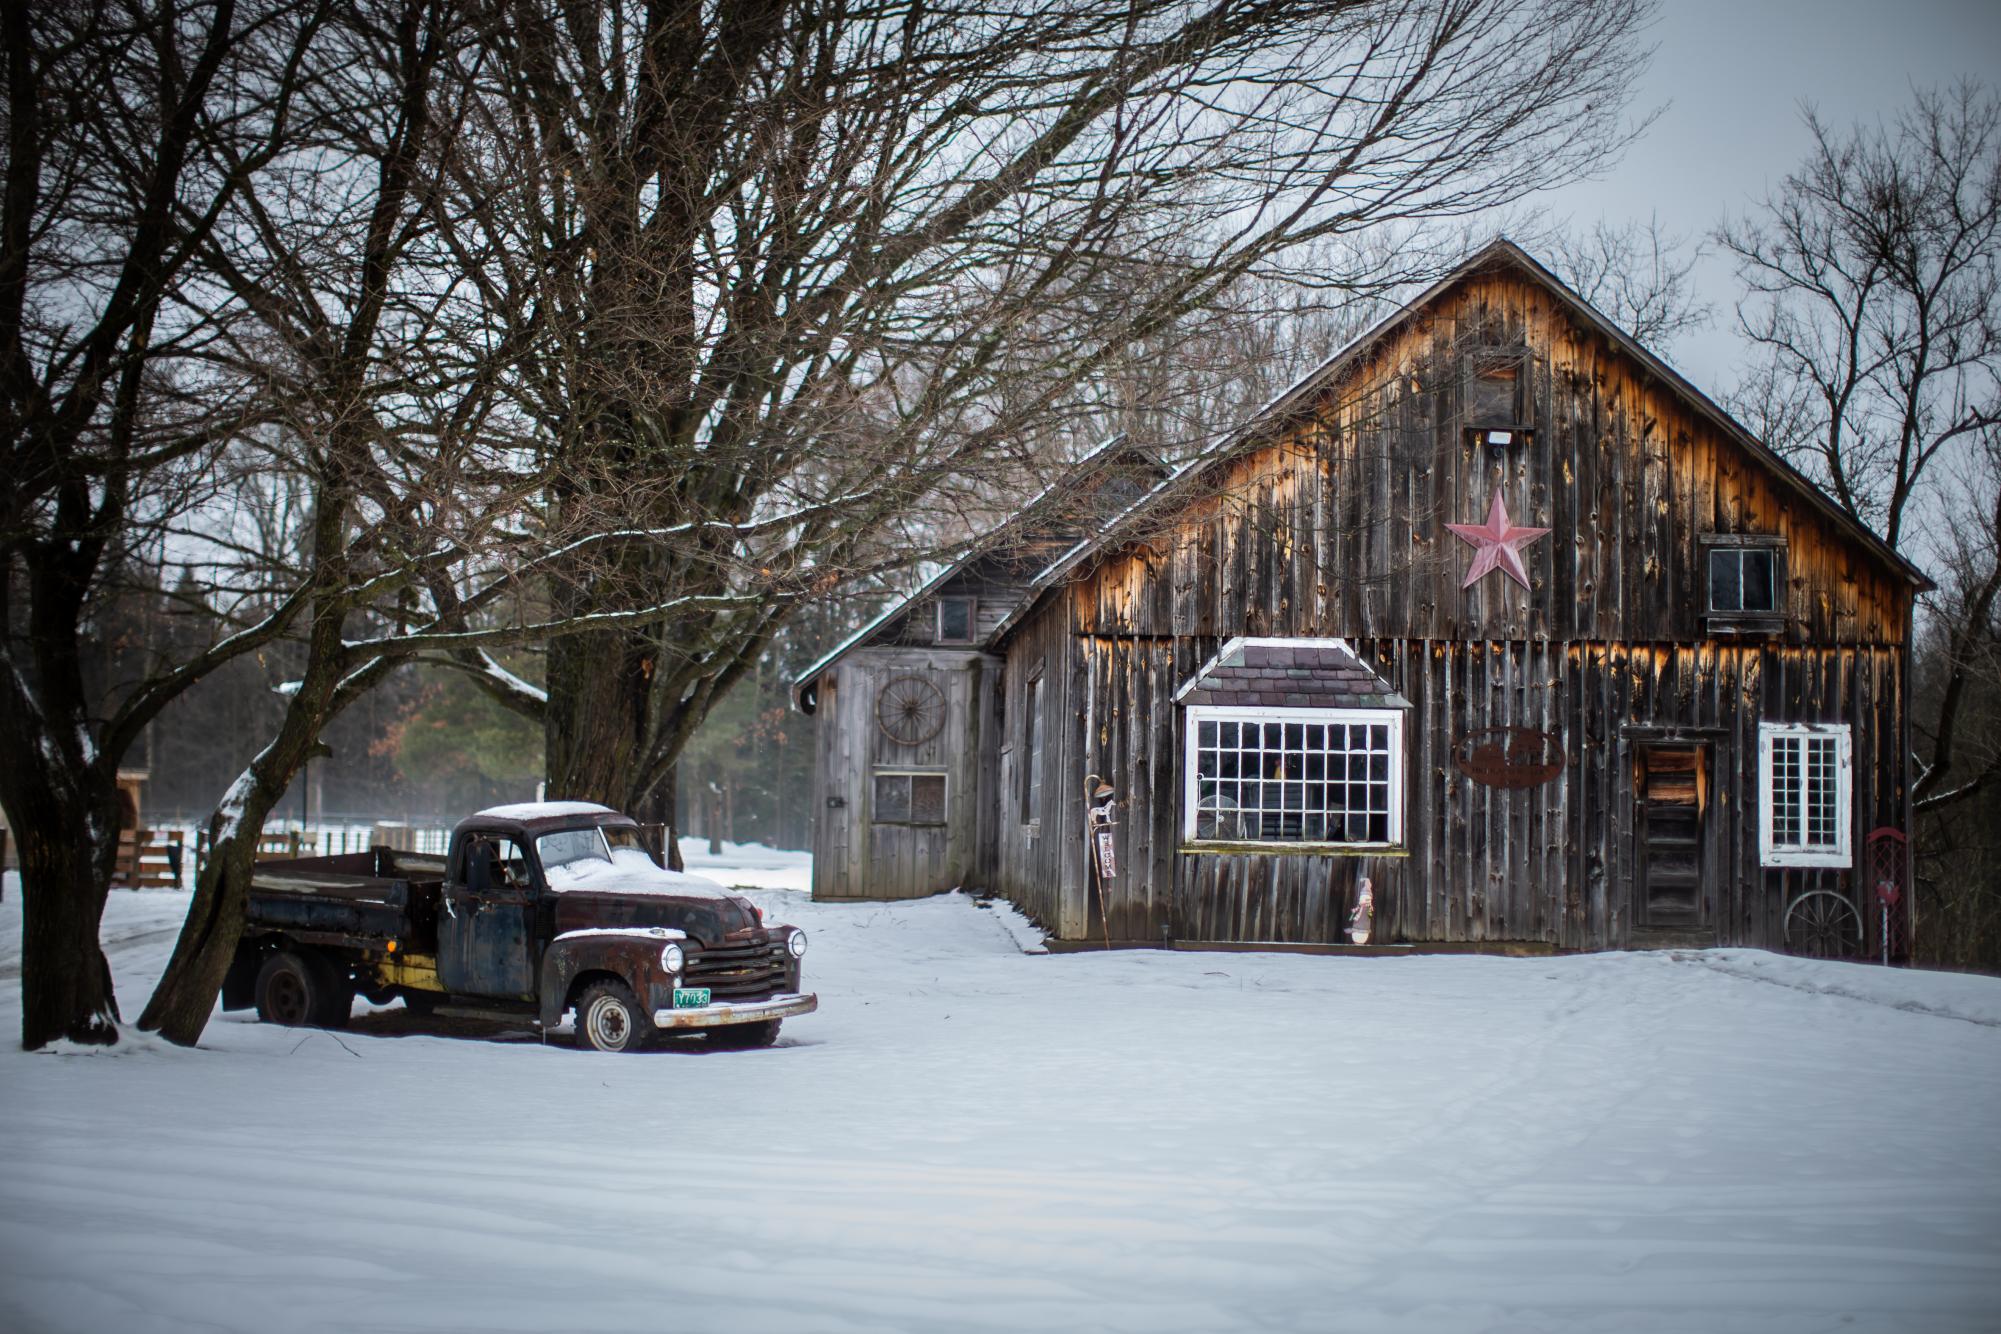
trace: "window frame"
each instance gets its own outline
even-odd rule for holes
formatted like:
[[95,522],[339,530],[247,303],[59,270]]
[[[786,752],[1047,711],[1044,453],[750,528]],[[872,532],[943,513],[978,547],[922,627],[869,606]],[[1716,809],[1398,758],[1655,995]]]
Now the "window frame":
[[[1698,539],[1701,582],[1700,613],[1707,628],[1727,632],[1774,632],[1783,628],[1787,614],[1788,541],[1784,536],[1768,534],[1702,533]],[[1773,605],[1769,610],[1719,609],[1715,604],[1713,561],[1717,554],[1732,551],[1740,553],[1758,551],[1769,553],[1772,565],[1771,582]],[[1741,591],[1741,561],[1738,579]]]
[[[1318,852],[1401,853],[1406,849],[1404,824],[1407,804],[1407,778],[1404,739],[1406,709],[1398,707],[1352,708],[1207,705],[1187,705],[1184,710],[1182,809],[1181,830],[1183,846],[1198,850],[1206,848],[1254,849],[1260,852],[1307,854]],[[1229,722],[1370,725],[1381,723],[1388,726],[1389,789],[1388,838],[1383,841],[1248,839],[1217,839],[1196,836],[1200,797],[1199,749],[1202,722]]]
[[[872,767],[870,773],[869,806],[869,824],[924,828],[940,828],[950,824],[951,784],[949,770],[888,765]],[[907,815],[900,819],[882,817],[876,791],[876,783],[883,778],[903,778],[910,781],[910,799],[906,806]],[[916,778],[937,778],[944,790],[940,800],[940,817],[935,820],[915,819],[914,782]]]
[[[970,595],[959,594],[936,597],[934,604],[934,641],[940,644],[972,644],[978,640],[978,599]],[[948,637],[945,631],[945,608],[947,603],[964,603],[966,608],[966,634],[962,637]]]
[[[1852,839],[1855,800],[1852,755],[1852,729],[1848,723],[1759,722],[1758,776],[1760,865],[1767,867],[1820,867],[1843,868],[1853,866]],[[1805,843],[1810,789],[1805,772],[1805,740],[1812,738],[1832,738],[1835,742],[1835,843],[1830,846]],[[1775,818],[1779,813],[1774,791],[1774,756],[1780,741],[1799,743],[1802,772],[1799,787],[1799,842],[1779,843],[1775,836]]]
[[1043,780],[1041,771],[1044,742],[1042,715],[1042,696],[1043,674],[1038,668],[1024,683],[1023,732],[1020,754],[1023,768],[1021,778],[1021,824],[1032,829],[1040,829]]

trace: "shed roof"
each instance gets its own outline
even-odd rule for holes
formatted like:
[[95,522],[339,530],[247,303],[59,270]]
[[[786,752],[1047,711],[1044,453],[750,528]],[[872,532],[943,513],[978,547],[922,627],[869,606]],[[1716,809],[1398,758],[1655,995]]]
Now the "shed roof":
[[[809,691],[819,676],[849,653],[870,643],[913,607],[980,560],[1013,543],[1030,544],[1051,534],[1037,529],[1038,522],[1055,523],[1065,517],[1064,506],[1076,504],[1080,486],[1089,484],[1097,475],[1126,463],[1136,465],[1159,477],[1168,473],[1158,459],[1119,433],[1093,447],[1004,522],[978,540],[961,558],[946,565],[915,591],[894,602],[793,678],[791,693],[795,706],[810,714]],[[1075,527],[1054,534],[1060,542],[1075,533]]]
[[1176,692],[1176,703],[1251,708],[1408,708],[1408,703],[1390,684],[1361,661],[1347,641],[1341,639],[1233,637]]

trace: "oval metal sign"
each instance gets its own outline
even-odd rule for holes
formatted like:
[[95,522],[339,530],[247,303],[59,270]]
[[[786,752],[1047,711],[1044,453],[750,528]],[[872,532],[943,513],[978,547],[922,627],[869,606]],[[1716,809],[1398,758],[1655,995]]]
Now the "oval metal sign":
[[1557,776],[1566,764],[1560,741],[1554,734],[1525,727],[1501,726],[1480,729],[1463,735],[1454,746],[1454,759],[1460,769],[1476,782],[1499,788],[1518,789],[1538,786]]

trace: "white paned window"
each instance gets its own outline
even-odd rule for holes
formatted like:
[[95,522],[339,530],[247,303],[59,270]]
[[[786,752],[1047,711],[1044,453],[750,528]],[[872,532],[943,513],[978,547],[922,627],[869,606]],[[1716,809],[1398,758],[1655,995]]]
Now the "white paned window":
[[1194,841],[1398,846],[1402,843],[1403,786],[1402,745],[1403,709],[1238,708],[1190,706],[1187,721],[1183,835]]
[[1760,724],[1761,863],[1768,866],[1848,866],[1852,863],[1850,836],[1852,822],[1851,737],[1848,725],[1778,724]]

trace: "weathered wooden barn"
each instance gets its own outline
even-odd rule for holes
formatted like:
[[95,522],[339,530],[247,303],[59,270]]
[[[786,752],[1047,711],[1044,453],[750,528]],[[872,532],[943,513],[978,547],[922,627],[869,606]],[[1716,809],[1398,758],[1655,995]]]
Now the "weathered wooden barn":
[[[815,896],[895,897],[968,885],[1003,893],[1062,939],[1339,943],[1366,877],[1379,940],[1593,949],[1669,943],[1781,944],[1786,908],[1808,890],[1831,890],[1864,907],[1859,863],[1869,831],[1908,824],[1906,687],[1913,601],[1923,577],[1700,393],[1511,243],[1497,242],[1347,348],[1225,441],[1051,557],[1047,541],[1019,552],[1003,578],[973,567],[949,572],[801,678],[801,706],[819,705],[822,784]],[[898,684],[922,672],[944,699],[940,728],[916,746],[897,744]],[[1085,834],[1087,784],[1111,788],[1113,876],[1094,875]],[[947,658],[934,639],[946,625],[967,630]]]

